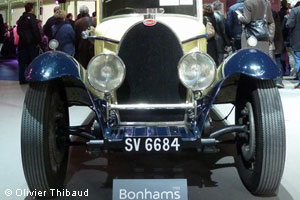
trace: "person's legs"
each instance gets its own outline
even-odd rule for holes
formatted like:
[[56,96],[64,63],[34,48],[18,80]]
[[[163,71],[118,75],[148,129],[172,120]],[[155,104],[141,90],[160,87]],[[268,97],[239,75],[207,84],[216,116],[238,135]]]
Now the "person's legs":
[[28,48],[30,58],[28,64],[29,65],[39,54],[39,49],[34,46],[32,46]]
[[275,58],[276,64],[279,70],[281,75],[275,79],[276,86],[280,88],[283,88],[284,86],[282,82],[283,78],[283,67],[281,61],[281,54],[275,54]]
[[[300,68],[300,51],[295,51],[294,53],[295,55],[296,69],[297,72],[299,72]],[[298,85],[299,87],[300,85],[300,77],[299,73],[297,73],[298,77]],[[297,87],[299,90],[300,88],[300,86],[299,88]]]
[[224,53],[218,53],[218,63],[217,64],[218,66],[223,62],[224,58]]
[[291,76],[295,76],[296,74],[296,70],[297,72],[296,67],[295,59],[294,50],[293,52],[292,48],[288,47],[287,49],[289,60],[290,70],[290,74]]
[[1,54],[1,50],[3,46],[3,43],[0,43],[0,56]]
[[284,55],[285,65],[285,75],[289,76],[290,74],[290,70],[289,57],[287,51]]
[[234,42],[234,47],[236,51],[240,49],[241,49],[241,40],[239,39],[235,39]]
[[19,83],[21,84],[26,83],[25,77],[24,74],[26,68],[29,62],[30,58],[30,56],[28,52],[28,49],[24,47],[18,47],[18,54],[19,70]]

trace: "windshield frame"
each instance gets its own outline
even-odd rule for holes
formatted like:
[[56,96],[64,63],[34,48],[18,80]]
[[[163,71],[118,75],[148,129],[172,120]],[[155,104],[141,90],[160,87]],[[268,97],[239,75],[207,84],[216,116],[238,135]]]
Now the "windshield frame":
[[[196,16],[187,15],[181,14],[168,13],[164,14],[167,15],[190,16],[190,17],[195,18],[199,21],[202,21],[203,12],[202,9],[202,0],[196,0]],[[98,7],[100,12],[97,12],[102,14],[98,15],[97,16],[97,24],[101,23],[102,21],[106,21],[106,19],[116,18],[123,17],[124,17],[124,15],[117,15],[104,18],[103,17],[103,1],[105,0],[97,0],[97,9]],[[138,14],[126,14],[125,16],[135,16]]]

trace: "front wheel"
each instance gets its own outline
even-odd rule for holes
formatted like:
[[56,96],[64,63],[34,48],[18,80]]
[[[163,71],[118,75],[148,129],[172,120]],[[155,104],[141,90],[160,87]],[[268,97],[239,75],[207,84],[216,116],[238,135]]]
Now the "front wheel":
[[[274,85],[273,81],[265,81],[257,80],[249,81],[249,80],[241,83],[237,92],[236,107],[236,124],[244,124],[248,126],[248,133],[239,135],[237,137],[237,153],[236,162],[239,175],[246,188],[254,195],[266,195],[270,196],[275,195],[279,186],[284,169],[286,145],[285,142],[285,125],[282,106],[279,91]],[[253,89],[245,89],[245,85],[250,87]]]
[[22,119],[21,132],[21,140],[22,160],[25,177],[29,188],[32,191],[42,191],[43,196],[47,197],[51,195],[51,189],[62,189],[67,167],[69,147],[66,144],[68,137],[63,134],[63,129],[69,125],[68,108],[63,92],[56,82],[46,82],[44,83],[37,83],[31,84],[25,96]]

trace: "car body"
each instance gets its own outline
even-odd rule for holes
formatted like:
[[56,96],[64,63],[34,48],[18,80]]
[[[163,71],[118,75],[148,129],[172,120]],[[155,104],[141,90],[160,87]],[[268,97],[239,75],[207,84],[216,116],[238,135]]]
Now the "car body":
[[[22,149],[24,172],[30,189],[59,188],[63,187],[63,181],[54,181],[51,177],[64,177],[67,163],[68,147],[79,143],[70,139],[71,135],[82,137],[87,141],[79,144],[86,145],[89,152],[99,152],[109,149],[120,149],[126,152],[175,152],[187,148],[196,148],[205,152],[214,150],[217,145],[225,141],[219,137],[234,132],[238,155],[236,160],[241,178],[247,189],[255,195],[276,193],[283,171],[285,152],[285,133],[283,113],[279,94],[272,80],[280,74],[272,58],[255,48],[243,49],[226,58],[218,67],[206,52],[206,41],[207,35],[202,20],[202,4],[201,0],[183,1],[185,4],[167,5],[168,1],[129,1],[114,0],[110,1],[97,1],[97,6],[103,15],[98,17],[98,26],[84,33],[84,37],[95,42],[95,57],[91,60],[87,69],[83,67],[73,58],[61,52],[53,51],[45,53],[34,60],[27,70],[26,77],[30,84],[30,88],[25,98],[22,125]],[[231,103],[235,106],[236,124],[228,126],[212,131],[210,113],[214,104]],[[67,108],[76,105],[91,107],[90,123],[75,127],[69,126]],[[44,181],[36,182],[33,178],[41,175],[47,177]],[[27,171],[34,166],[40,167],[34,175]],[[42,144],[41,148],[33,149],[27,145]],[[272,179],[274,170],[277,171],[276,178]],[[38,158],[30,159],[34,154]]]

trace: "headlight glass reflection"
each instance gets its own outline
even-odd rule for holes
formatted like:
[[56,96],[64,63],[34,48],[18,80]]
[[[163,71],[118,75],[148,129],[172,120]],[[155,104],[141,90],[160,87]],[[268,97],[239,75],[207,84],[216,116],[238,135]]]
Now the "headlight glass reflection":
[[213,82],[215,78],[216,70],[216,65],[212,58],[208,55],[204,53],[200,52],[193,52],[183,56],[179,62],[178,69],[181,82],[188,88],[194,90],[192,91],[202,90],[210,86]]
[[124,79],[125,75],[125,66],[121,59],[117,56],[112,54],[101,54],[96,56],[90,61],[90,62],[87,69],[88,73],[88,79],[91,85],[97,90],[103,92],[110,92],[115,89],[119,87],[122,83]]

